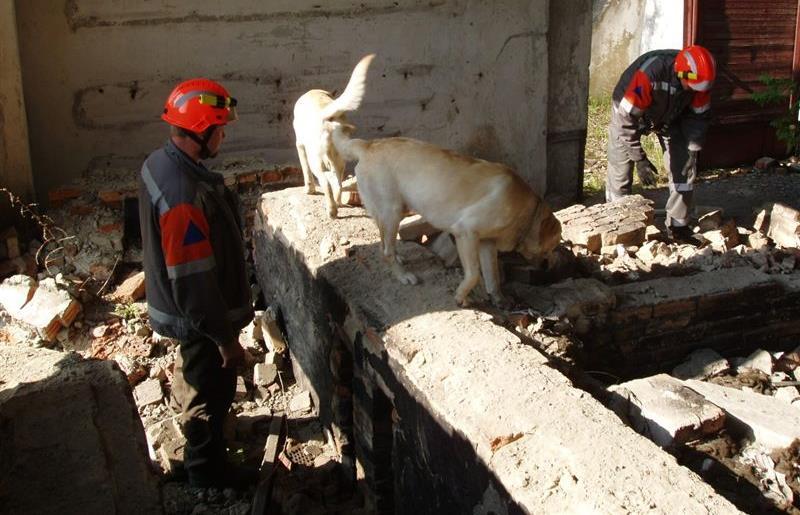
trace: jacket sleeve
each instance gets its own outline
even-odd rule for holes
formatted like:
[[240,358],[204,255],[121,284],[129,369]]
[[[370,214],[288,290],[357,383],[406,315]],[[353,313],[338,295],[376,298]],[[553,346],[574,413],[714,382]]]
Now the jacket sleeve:
[[646,155],[641,145],[641,138],[640,119],[652,102],[652,85],[649,76],[641,70],[636,70],[614,114],[618,131],[617,135],[628,150],[629,158],[635,162],[644,159]]
[[697,151],[701,150],[703,145],[709,124],[711,115],[711,97],[710,92],[695,92],[692,102],[684,114],[681,119],[681,129],[687,141],[689,151]]
[[222,346],[234,341],[237,335],[227,317],[228,308],[219,287],[214,253],[210,242],[209,225],[203,211],[193,204],[183,203],[174,206],[160,216],[161,244],[172,289],[173,299],[178,310],[195,330]]

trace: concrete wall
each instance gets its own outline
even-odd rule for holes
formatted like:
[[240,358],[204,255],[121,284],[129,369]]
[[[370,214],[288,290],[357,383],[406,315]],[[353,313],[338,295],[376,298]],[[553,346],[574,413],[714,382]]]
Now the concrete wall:
[[[30,201],[33,196],[33,183],[28,140],[27,120],[25,114],[19,51],[16,25],[14,21],[16,16],[14,2],[4,0],[0,5],[0,187],[5,187],[14,192],[25,200]],[[11,223],[13,210],[3,194],[0,198],[0,229]]]
[[240,121],[229,133],[226,155],[260,150],[268,161],[295,161],[291,115],[294,101],[306,90],[315,87],[341,91],[357,59],[370,51],[378,54],[370,72],[367,97],[361,111],[350,118],[359,126],[359,137],[406,134],[512,165],[538,189],[544,190],[547,174],[548,0],[483,2],[472,0],[373,0],[369,2],[290,0],[263,2],[257,0],[149,2],[108,2],[99,0],[17,1],[19,34],[34,167],[39,195],[92,166],[120,163],[134,164],[166,138],[166,129],[158,117],[169,90],[181,79],[202,74],[222,81],[240,101]]
[[583,156],[586,137],[589,70],[589,62],[591,43],[591,28],[590,3],[585,0],[561,0],[550,4],[550,30],[548,34],[549,58],[548,115],[547,180],[549,199],[556,208],[565,207],[570,200],[580,196],[583,184]]
[[678,0],[593,0],[593,29],[590,72],[590,96],[606,96],[610,94],[620,75],[635,58],[646,51],[662,48],[681,48],[683,40],[683,2]]

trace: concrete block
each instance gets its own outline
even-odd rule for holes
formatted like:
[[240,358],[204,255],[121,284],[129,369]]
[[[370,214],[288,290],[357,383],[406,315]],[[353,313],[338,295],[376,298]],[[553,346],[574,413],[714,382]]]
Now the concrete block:
[[656,226],[652,225],[647,225],[645,231],[645,237],[646,241],[653,241],[658,239],[662,237],[662,233]]
[[722,210],[715,210],[700,217],[697,225],[701,233],[720,229],[723,223],[723,214]]
[[614,245],[621,244],[625,246],[640,245],[644,242],[646,225],[640,222],[625,224],[614,230],[607,232],[602,235],[602,245]]
[[126,279],[118,286],[113,294],[113,298],[118,301],[129,302],[134,302],[142,299],[145,295],[145,276],[143,271],[132,275]]
[[9,277],[0,284],[0,304],[12,318],[19,318],[22,309],[26,303],[30,301],[37,287],[36,280],[28,276],[19,274]]
[[401,239],[408,241],[417,241],[421,239],[423,235],[430,237],[441,232],[439,229],[437,229],[424,220],[421,215],[416,214],[405,218],[401,221],[398,232]]
[[771,376],[773,369],[772,356],[769,352],[759,349],[749,355],[736,369],[749,369],[758,370],[764,373],[768,376]]
[[287,346],[277,322],[277,317],[276,310],[270,305],[264,312],[259,322],[261,325],[264,341],[269,351],[281,354],[287,350]]
[[800,239],[797,234],[800,234],[800,212],[792,208],[779,203],[776,203],[773,207],[770,217],[770,221],[767,236],[773,240],[778,246],[789,248],[797,248],[800,244]]
[[748,245],[756,251],[760,251],[768,247],[769,241],[767,237],[761,232],[757,232],[750,233],[747,238]]
[[770,452],[789,447],[795,439],[800,438],[800,409],[793,406],[787,406],[785,402],[773,397],[699,381],[695,380],[686,380],[685,384],[725,411],[729,421],[733,421],[751,437],[754,443],[761,445]]
[[698,349],[690,354],[683,363],[674,368],[672,372],[673,376],[679,379],[695,379],[702,380],[726,371],[730,368],[728,361],[712,349]]
[[267,386],[277,380],[277,367],[275,364],[259,363],[254,366],[253,381],[255,385],[262,386]]
[[142,407],[152,404],[158,403],[163,400],[163,393],[160,382],[155,379],[149,379],[139,384],[133,391],[137,406]]
[[705,435],[714,434],[723,428],[725,421],[725,415],[723,411],[686,386],[679,380],[664,374],[636,380],[608,388],[614,394],[610,404],[611,409],[631,422],[632,427],[662,447],[676,445]]
[[459,265],[460,261],[457,248],[452,236],[448,233],[444,232],[434,238],[429,248],[435,254],[441,259],[446,267],[451,268]]
[[306,391],[302,391],[294,396],[291,400],[289,404],[289,412],[298,412],[302,413],[310,411],[312,407],[312,403],[310,393]]
[[54,279],[48,278],[40,282],[31,299],[19,312],[17,319],[34,328],[45,341],[54,342],[58,333],[63,327],[69,327],[81,310],[81,304],[70,296],[68,292],[58,288]]

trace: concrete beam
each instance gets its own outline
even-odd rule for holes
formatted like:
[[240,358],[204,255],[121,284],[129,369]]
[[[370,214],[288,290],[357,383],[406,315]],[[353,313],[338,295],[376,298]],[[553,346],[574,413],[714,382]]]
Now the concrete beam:
[[312,394],[325,425],[350,425],[358,462],[377,508],[391,503],[397,513],[438,512],[482,513],[631,512],[675,513],[736,512],[735,508],[657,446],[635,433],[587,393],[573,388],[568,379],[548,365],[547,358],[478,311],[456,307],[453,292],[461,277],[461,270],[445,269],[428,250],[412,242],[398,242],[400,255],[423,282],[415,286],[400,285],[381,260],[377,230],[361,208],[342,208],[340,220],[328,220],[320,196],[307,196],[295,188],[263,196],[256,219],[256,266],[262,287],[271,301],[279,305],[285,318],[296,377]]

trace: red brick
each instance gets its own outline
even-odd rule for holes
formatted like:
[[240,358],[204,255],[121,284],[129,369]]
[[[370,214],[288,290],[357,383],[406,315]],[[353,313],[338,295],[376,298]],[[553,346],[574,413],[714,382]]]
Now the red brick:
[[114,298],[122,301],[131,302],[142,299],[145,295],[145,277],[144,272],[139,272],[129,277],[118,286],[113,295]]
[[266,170],[259,173],[259,180],[261,184],[266,184],[283,181],[283,176],[279,170]]
[[120,222],[112,223],[103,225],[98,227],[98,230],[103,233],[107,234],[115,232],[122,232],[123,228],[123,224]]
[[298,175],[302,176],[302,169],[294,166],[291,166],[287,167],[283,167],[282,170],[281,170],[284,176],[291,175]]
[[49,202],[62,201],[69,200],[77,198],[81,196],[83,192],[80,188],[60,188],[55,190],[51,190],[48,194]]
[[252,184],[257,182],[258,176],[256,172],[246,172],[236,176],[236,179],[239,184]]
[[125,195],[122,192],[114,190],[108,190],[104,191],[98,191],[98,198],[103,202],[110,205],[114,205],[121,204]]
[[689,299],[684,299],[664,302],[654,306],[653,315],[655,318],[662,317],[670,317],[674,315],[689,315],[693,316],[697,311],[697,298],[691,298]]
[[69,211],[73,215],[80,216],[84,216],[89,215],[93,213],[95,208],[89,205],[74,205],[76,206],[71,206]]

